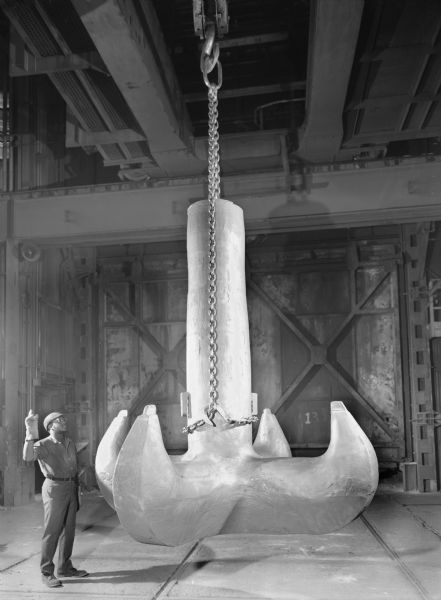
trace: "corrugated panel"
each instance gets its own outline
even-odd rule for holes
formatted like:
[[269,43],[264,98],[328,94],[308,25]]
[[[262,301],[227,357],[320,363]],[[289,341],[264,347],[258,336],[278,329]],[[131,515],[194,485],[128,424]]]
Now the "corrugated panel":
[[[71,71],[50,73],[49,77],[85,131],[98,132],[129,129],[140,130],[137,123],[113,80],[101,72],[84,70],[78,73]],[[44,12],[46,8],[37,9],[36,5],[24,3],[11,3],[7,10],[9,18],[32,51],[39,57],[57,56],[73,52],[58,29],[59,22],[46,24],[44,19],[50,16]],[[105,161],[127,161],[150,157],[147,144],[134,143],[131,147],[134,151],[133,156],[130,149],[122,143],[97,146]],[[84,28],[75,11],[70,10],[71,28],[82,30],[84,43]],[[92,42],[89,40],[89,49],[94,49]],[[60,24],[65,23],[65,18]],[[47,8],[51,8],[50,2]]]
[[355,62],[346,113],[345,145],[353,147],[358,143],[380,143],[398,140],[438,136],[441,125],[441,109],[436,97],[441,81],[441,64],[436,48],[441,26],[441,6],[437,0],[427,0],[422,3],[405,0],[400,2],[367,3],[362,28],[370,31],[369,36],[361,36],[358,51],[358,66]]

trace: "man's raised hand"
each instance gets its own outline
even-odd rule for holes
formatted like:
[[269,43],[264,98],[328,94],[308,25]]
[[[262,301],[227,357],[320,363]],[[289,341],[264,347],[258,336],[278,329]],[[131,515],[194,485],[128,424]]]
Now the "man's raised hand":
[[39,415],[34,413],[31,408],[25,420],[26,434],[26,441],[34,440],[38,440],[39,436],[38,429],[38,421]]

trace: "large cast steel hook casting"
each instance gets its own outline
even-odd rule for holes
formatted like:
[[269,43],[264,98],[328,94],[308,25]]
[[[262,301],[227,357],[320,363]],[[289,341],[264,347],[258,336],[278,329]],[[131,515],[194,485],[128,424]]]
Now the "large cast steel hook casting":
[[178,545],[208,536],[227,533],[327,533],[343,527],[359,515],[372,500],[378,481],[378,466],[375,452],[369,440],[342,402],[331,402],[331,437],[329,447],[322,456],[310,458],[292,458],[289,446],[275,416],[266,408],[262,414],[257,436],[253,445],[251,424],[240,425],[252,412],[250,343],[246,300],[244,263],[245,245],[242,209],[230,202],[217,199],[216,217],[217,261],[217,372],[220,409],[211,422],[207,417],[207,399],[209,395],[207,346],[209,333],[206,315],[207,309],[207,201],[200,201],[189,207],[187,238],[189,283],[187,317],[187,386],[189,398],[188,427],[205,422],[188,435],[188,450],[183,456],[169,456],[165,449],[155,405],[146,406],[127,434],[127,417],[124,411],[113,421],[100,443],[96,461],[97,479],[104,496],[115,508],[121,523],[135,540],[151,544]]

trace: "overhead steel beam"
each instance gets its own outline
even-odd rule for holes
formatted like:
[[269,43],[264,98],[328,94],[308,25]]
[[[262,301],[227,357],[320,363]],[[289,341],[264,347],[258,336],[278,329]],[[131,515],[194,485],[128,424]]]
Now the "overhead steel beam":
[[[430,93],[425,91],[417,94],[401,94],[386,96],[370,96],[360,101],[353,103],[349,103],[347,107],[349,110],[355,109],[359,110],[365,108],[377,108],[400,107],[407,105],[407,111],[410,104],[417,104],[423,102],[439,102],[441,99],[441,93]],[[379,137],[381,137],[381,133],[378,133]]]
[[410,0],[402,3],[396,14],[396,22],[387,36],[383,29],[389,30],[384,21],[386,2],[374,3],[368,36],[365,42],[366,48],[354,68],[355,76],[351,93],[351,102],[345,106],[345,139],[342,146],[346,149],[357,148],[371,144],[387,144],[394,141],[437,137],[439,133],[439,89],[441,82],[441,69],[439,36],[441,25],[441,14],[437,0],[418,3]]
[[[288,193],[289,184],[295,185],[297,174],[293,173],[287,182],[287,174],[281,170],[252,172],[223,177],[223,197],[234,201],[244,209],[247,232],[251,235],[259,233],[342,228],[437,220],[441,220],[441,180],[440,159],[433,156],[433,160],[407,159],[397,164],[393,161],[378,162],[358,169],[353,165],[338,169],[314,167],[309,193]],[[35,190],[0,195],[0,203],[10,201],[12,228],[9,235],[18,240],[31,240],[37,243],[98,245],[104,243],[116,244],[131,241],[185,239],[186,215],[189,204],[206,196],[206,176],[158,180],[140,184],[124,183],[49,190]]]
[[[108,109],[107,103],[101,92],[101,90],[94,85],[81,68],[75,73],[78,79],[89,96],[97,113],[109,130],[115,130],[113,118]],[[47,27],[56,43],[64,54],[69,55],[70,51],[68,44],[63,38],[56,25],[51,20],[45,8],[39,0],[34,0],[36,9]],[[120,143],[119,147],[124,158],[128,159],[132,158],[132,154],[130,150],[124,143]],[[75,98],[73,98],[71,92],[67,92],[70,108],[75,104]],[[101,143],[98,147],[105,153],[105,146]]]
[[[18,57],[11,52],[10,77],[17,77],[54,73],[68,71],[74,71],[88,69],[94,69],[107,75],[107,71],[104,69],[98,53],[94,52],[79,54],[60,55],[44,57],[35,56],[24,50],[22,64],[19,64]],[[16,44],[11,50],[17,50]]]
[[299,146],[294,154],[306,162],[329,162],[334,160],[339,150],[343,136],[342,115],[359,32],[364,0],[312,0],[311,7],[307,82],[308,80],[305,122],[299,132]]
[[432,127],[429,129],[424,129],[420,130],[416,129],[408,129],[399,131],[389,130],[382,132],[368,132],[353,136],[346,142],[344,144],[344,148],[360,148],[366,144],[386,144],[392,141],[412,140],[439,137],[441,136],[441,127]]
[[197,158],[194,153],[192,132],[183,97],[174,73],[174,69],[163,38],[160,25],[151,0],[146,0],[140,4],[143,14],[139,16],[132,1],[122,3],[117,0],[108,0],[91,3],[87,0],[71,0],[107,68],[148,140],[150,149],[158,167],[151,172],[152,176],[175,176],[186,174],[203,172],[207,165]]
[[[38,61],[46,58],[58,60],[60,56],[70,57],[72,53],[67,43],[39,1],[35,0],[31,3],[9,3],[4,0],[0,0],[0,5],[13,26],[11,33],[11,40],[13,64],[18,61],[18,65],[25,56],[23,49],[26,44],[26,54],[31,55]],[[81,128],[87,132],[125,129],[126,121],[114,109],[111,102],[101,91],[81,65],[76,70],[48,70],[47,75],[67,105],[68,110],[75,118]],[[143,142],[142,147],[137,143],[133,144],[134,148],[130,148],[124,143],[95,146],[105,160],[117,156],[123,161],[136,158],[145,162],[153,162],[147,144]]]
[[[220,89],[218,92],[218,98],[221,99],[233,98],[249,96],[255,96],[291,92],[300,91],[304,92],[306,88],[306,81],[292,81],[294,82],[264,85],[230,89]],[[185,94],[184,98],[187,103],[207,101],[207,93],[191,93]]]
[[287,40],[289,37],[288,32],[273,32],[275,33],[253,35],[241,37],[231,38],[219,40],[219,46],[221,49],[224,48],[241,47],[249,45],[259,45],[278,42]]
[[[88,132],[78,127],[74,128],[68,123],[69,126],[66,132],[66,147],[76,147],[97,146],[114,143],[126,143],[140,141],[145,141],[145,136],[137,132],[130,129],[124,129],[111,131]],[[136,162],[140,162],[140,158],[136,158]],[[70,129],[74,129],[71,133]],[[122,163],[118,160],[118,164]]]

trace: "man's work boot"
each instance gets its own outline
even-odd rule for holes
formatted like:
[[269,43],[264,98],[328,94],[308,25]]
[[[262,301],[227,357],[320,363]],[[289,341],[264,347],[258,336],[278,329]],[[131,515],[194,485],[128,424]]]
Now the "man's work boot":
[[68,569],[64,570],[58,570],[57,576],[62,577],[75,577],[79,578],[83,577],[87,577],[89,574],[87,571],[83,570],[79,570],[73,567],[69,567]]
[[49,575],[42,574],[42,580],[48,587],[53,588],[58,587],[62,587],[62,582],[57,579],[53,574]]

